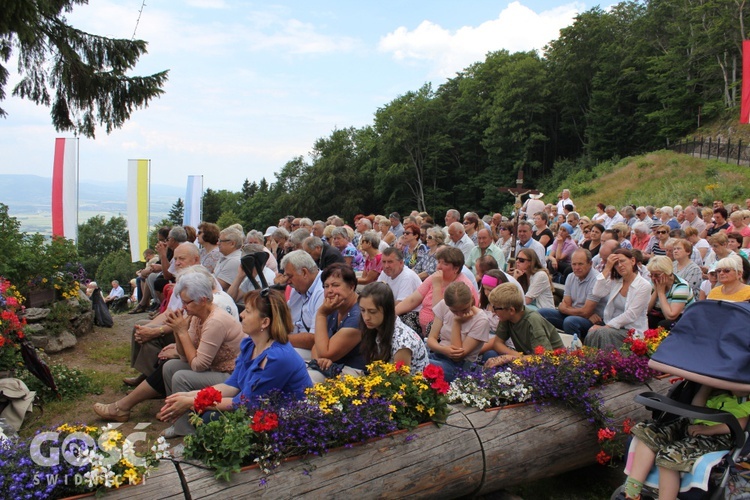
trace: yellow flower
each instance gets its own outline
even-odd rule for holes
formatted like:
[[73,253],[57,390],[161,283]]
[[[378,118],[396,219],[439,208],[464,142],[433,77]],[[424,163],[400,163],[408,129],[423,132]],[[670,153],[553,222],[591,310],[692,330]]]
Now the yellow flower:
[[422,412],[426,409],[425,408],[422,404],[417,404],[416,406],[416,410],[420,412]]
[[397,410],[397,409],[394,405],[390,404],[392,405],[389,405],[389,408],[391,412],[396,412]]
[[131,484],[136,484],[139,482],[139,478],[138,473],[134,468],[129,468],[124,472],[123,477],[127,479],[130,485]]
[[432,416],[436,413],[435,412],[434,408],[429,408],[427,411],[429,416],[431,417]]
[[356,406],[363,404],[363,402],[362,401],[358,399],[354,399],[353,401],[352,399],[352,404]]

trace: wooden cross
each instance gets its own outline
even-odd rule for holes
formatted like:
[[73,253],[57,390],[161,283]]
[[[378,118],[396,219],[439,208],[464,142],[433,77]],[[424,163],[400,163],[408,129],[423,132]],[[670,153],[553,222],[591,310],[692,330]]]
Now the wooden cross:
[[523,195],[539,194],[539,190],[528,189],[523,187],[523,170],[520,168],[516,181],[516,187],[500,187],[497,189],[501,192],[506,192],[511,194],[515,197],[515,201],[514,205],[515,209],[515,215],[511,243],[511,254],[507,261],[509,269],[515,262],[517,234],[517,230],[522,203],[521,199]]

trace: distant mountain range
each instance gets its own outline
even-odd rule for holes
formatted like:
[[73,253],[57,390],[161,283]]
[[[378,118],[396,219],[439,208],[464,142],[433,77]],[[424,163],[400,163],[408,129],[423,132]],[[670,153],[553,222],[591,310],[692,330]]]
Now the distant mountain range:
[[[23,231],[51,234],[51,193],[52,179],[33,175],[0,174],[0,202],[8,206],[10,214],[21,222]],[[121,215],[127,217],[127,182],[101,182],[81,181],[79,185],[79,223],[83,223],[91,217],[98,214],[108,217]],[[152,184],[150,192],[150,220],[152,224],[164,219],[178,198],[185,199],[186,189],[175,186]]]

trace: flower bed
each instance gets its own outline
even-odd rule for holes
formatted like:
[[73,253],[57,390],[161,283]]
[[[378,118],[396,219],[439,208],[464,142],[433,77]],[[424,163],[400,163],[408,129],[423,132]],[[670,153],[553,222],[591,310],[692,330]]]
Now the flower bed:
[[98,427],[64,424],[59,427],[39,432],[30,439],[8,438],[0,434],[0,498],[31,499],[59,498],[84,493],[90,493],[123,486],[140,484],[154,469],[160,459],[170,457],[169,446],[162,437],[145,453],[138,455],[134,450],[133,443],[120,432],[110,426]]
[[[216,478],[228,480],[231,472],[239,471],[244,464],[257,463],[267,475],[285,459],[294,456],[317,456],[339,446],[348,446],[386,435],[400,429],[410,429],[423,422],[444,422],[449,410],[445,393],[449,390],[440,367],[429,365],[423,374],[410,375],[408,365],[376,362],[368,366],[368,375],[361,377],[346,376],[336,379],[331,379],[308,390],[306,400],[294,400],[276,393],[246,403],[233,411],[220,413],[218,419],[205,423],[199,415],[194,415],[191,420],[196,426],[196,433],[185,438],[185,457],[203,461],[207,465],[216,469]],[[196,410],[204,410],[215,401],[205,389],[196,396]]]
[[27,320],[19,318],[18,314],[22,309],[23,298],[17,289],[7,280],[0,276],[0,372],[12,372],[21,367],[22,363],[19,341],[24,338],[24,328]]

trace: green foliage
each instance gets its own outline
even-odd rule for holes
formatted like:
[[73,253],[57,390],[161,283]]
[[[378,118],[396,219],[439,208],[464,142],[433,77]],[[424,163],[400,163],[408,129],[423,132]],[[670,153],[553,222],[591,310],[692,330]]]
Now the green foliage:
[[230,226],[234,224],[241,224],[242,222],[240,218],[233,210],[229,210],[222,213],[217,222],[217,225],[221,228],[225,228]]
[[[70,26],[64,16],[64,12],[70,12],[76,4],[86,3],[80,0],[66,0],[60,1],[41,0],[32,2],[27,1],[3,2],[3,15],[0,24],[0,63],[8,63],[15,48],[18,53],[18,71],[22,78],[14,88],[13,95],[28,99],[35,103],[51,107],[52,123],[58,131],[75,131],[93,139],[97,123],[105,128],[108,133],[124,124],[134,109],[146,107],[150,100],[161,95],[167,79],[166,71],[147,76],[126,76],[146,50],[147,43],[141,40],[127,39],[114,39],[87,33]],[[0,64],[0,101],[6,97],[5,87],[10,74],[4,64]],[[6,112],[0,107],[0,116],[6,116]]]
[[89,274],[93,276],[101,262],[111,253],[123,250],[129,254],[129,237],[126,219],[121,216],[113,217],[108,220],[102,215],[96,215],[78,226],[78,250],[82,264]]
[[173,225],[182,225],[184,217],[184,204],[183,199],[179,198],[172,206],[168,214],[168,220],[170,220]]
[[124,250],[120,250],[106,255],[102,260],[97,269],[96,274],[96,281],[102,286],[108,287],[112,280],[117,280],[126,291],[126,296],[128,292],[130,280],[135,277],[136,271],[142,267],[140,262],[136,263],[131,262],[131,256],[129,252]]
[[56,301],[49,306],[50,312],[43,322],[45,333],[55,336],[62,332],[62,331],[70,329],[70,324],[75,312],[73,306],[66,300],[61,301]]
[[[50,369],[56,384],[61,401],[73,401],[78,399],[87,394],[101,394],[103,390],[102,385],[96,381],[96,372],[90,371],[84,371],[77,369],[68,367],[64,365],[55,364],[50,366]],[[37,395],[44,402],[56,401],[57,395],[50,388],[29,372],[24,369],[17,376],[24,382],[31,391],[36,391]]]

